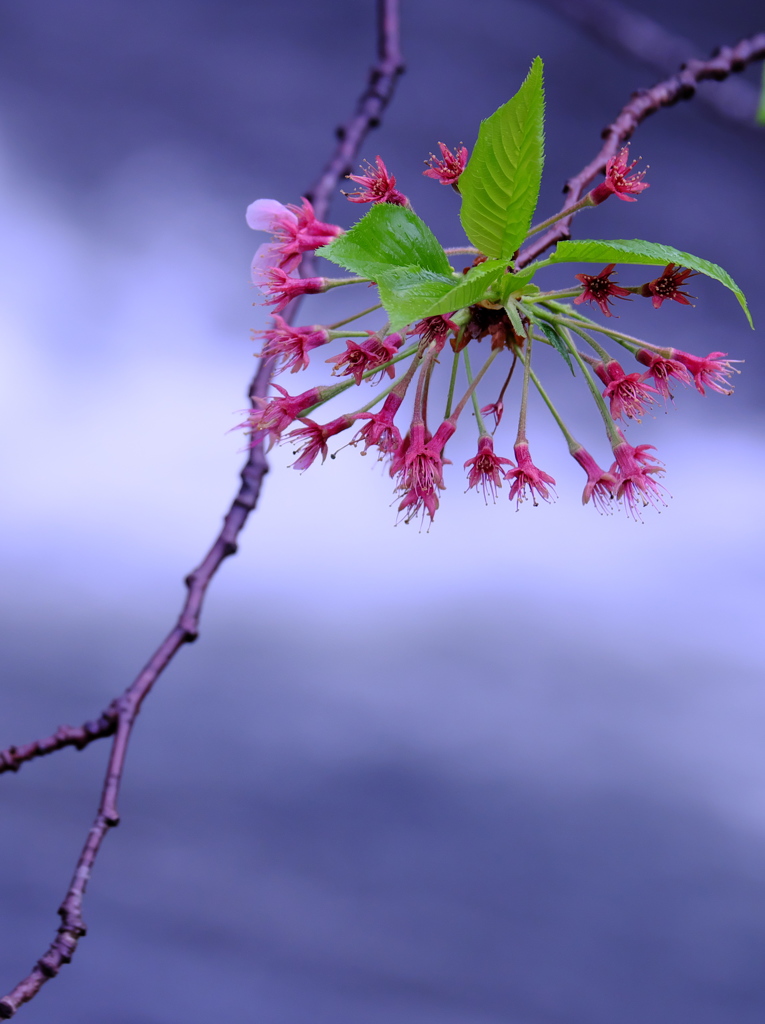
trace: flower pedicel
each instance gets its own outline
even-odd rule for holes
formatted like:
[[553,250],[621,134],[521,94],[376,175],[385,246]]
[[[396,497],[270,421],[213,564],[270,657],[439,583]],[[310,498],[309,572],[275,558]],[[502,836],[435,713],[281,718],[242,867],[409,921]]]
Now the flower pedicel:
[[[349,231],[318,221],[307,199],[298,207],[263,198],[247,208],[248,225],[273,235],[255,254],[251,275],[274,313],[274,327],[263,332],[263,356],[275,359],[277,371],[301,372],[321,350],[334,382],[293,395],[277,383],[275,397],[262,399],[240,426],[257,438],[292,444],[299,470],[327,456],[329,439],[344,433],[349,445],[375,451],[393,477],[400,520],[433,519],[445,486],[446,449],[469,403],[477,432],[477,454],[464,463],[468,486],[495,500],[504,483],[515,505],[553,498],[555,480],[534,463],[526,433],[526,409],[532,385],[554,418],[573,457],[587,475],[581,500],[607,512],[619,501],[637,519],[645,506],[664,506],[663,467],[648,444],[630,445],[622,430],[660,399],[671,398],[674,383],[730,394],[733,363],[722,351],[700,356],[634,338],[583,315],[579,307],[588,302],[611,319],[614,300],[648,298],[657,310],[667,299],[690,306],[688,293],[680,288],[694,272],[714,278],[733,292],[751,322],[742,292],[721,267],[668,246],[639,240],[561,241],[549,257],[527,263],[522,243],[564,216],[601,204],[612,196],[634,203],[649,186],[625,146],[606,163],[604,181],[563,213],[532,225],[542,173],[543,97],[541,60],[537,58],[518,93],[481,125],[473,152],[439,143],[440,157],[432,156],[425,174],[460,193],[462,226],[471,244],[446,251],[413,209],[380,156],[359,175],[348,175],[359,187],[346,198],[371,207]],[[584,384],[600,416],[611,453],[602,466],[573,436],[532,366],[532,348],[541,343],[555,350]],[[388,323],[378,331],[344,329],[380,306],[362,310],[336,325],[292,326],[279,315],[294,298],[353,283],[376,284]],[[537,272],[563,263],[600,265],[598,272],[572,274],[572,286],[564,290],[545,290]],[[316,251],[354,276],[333,278],[296,276],[303,252]],[[502,442],[515,458],[495,450],[500,424],[514,387],[519,389],[517,432]],[[615,284],[616,265],[663,268],[635,285]],[[373,388],[323,424],[316,414],[326,402],[355,395],[364,384]],[[442,368],[449,378],[445,409],[433,410],[432,381]],[[501,369],[497,391],[478,397],[491,363]],[[623,366],[597,339],[610,340],[636,362]],[[472,266],[459,273],[449,259],[459,253],[473,256]],[[470,359],[483,353],[483,364],[474,376]]]

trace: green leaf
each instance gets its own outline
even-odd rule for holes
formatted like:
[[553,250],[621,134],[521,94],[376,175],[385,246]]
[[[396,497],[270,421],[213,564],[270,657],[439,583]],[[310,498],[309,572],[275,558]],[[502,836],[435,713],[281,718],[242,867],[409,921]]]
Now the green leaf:
[[527,233],[539,194],[544,154],[543,121],[544,117],[543,66],[541,59],[537,56],[519,92],[481,124],[477,141],[469,161],[459,180],[459,187],[462,197],[461,222],[470,241],[489,257],[512,257]]
[[442,247],[426,224],[411,209],[391,204],[381,203],[373,205],[366,215],[345,233],[335,238],[331,243],[318,249],[317,253],[345,269],[375,280],[382,274],[396,267],[413,267],[439,274],[449,274],[453,271]]
[[511,298],[504,306],[515,332],[520,337],[525,337],[527,333],[522,321],[519,309],[516,303]]
[[762,80],[758,110],[756,116],[756,123],[765,126],[765,65],[763,65]]
[[475,303],[483,299],[490,288],[505,272],[507,264],[505,260],[485,261],[472,269],[464,276],[463,280],[456,284],[422,315],[429,316],[452,312]]
[[701,273],[719,282],[731,290],[738,300],[751,326],[753,322],[743,293],[726,271],[714,263],[662,244],[633,239],[604,241],[596,240],[568,241],[559,243],[554,253],[544,263],[549,264],[569,262],[642,264],[662,266],[672,263]]
[[536,272],[538,264],[534,263],[526,267],[515,273],[508,274],[500,281],[500,290],[502,302],[505,303],[510,296],[522,294],[532,290],[536,291],[540,290],[535,286],[529,289],[529,284]]
[[534,320],[535,324],[541,328],[550,343],[565,360],[571,371],[572,375],[576,374],[572,363],[570,350],[565,340],[558,331],[555,325],[543,320]]
[[434,273],[414,266],[390,269],[378,277],[377,283],[381,300],[390,320],[390,331],[395,332],[407,325],[429,315],[435,315],[428,312],[443,296],[454,288],[454,278]]

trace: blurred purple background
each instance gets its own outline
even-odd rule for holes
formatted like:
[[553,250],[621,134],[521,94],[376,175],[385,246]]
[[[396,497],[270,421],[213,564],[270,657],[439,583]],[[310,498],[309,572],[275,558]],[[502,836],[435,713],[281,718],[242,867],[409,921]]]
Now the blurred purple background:
[[[649,164],[651,188],[637,204],[611,202],[579,219],[579,234],[660,240],[722,263],[748,294],[759,333],[752,333],[728,291],[696,277],[696,309],[634,303],[621,320],[628,331],[702,354],[718,348],[746,361],[734,398],[687,393],[629,435],[657,445],[673,501],[641,526],[579,506],[581,479],[540,408],[531,411],[535,453],[560,484],[557,505],[522,509],[464,494],[459,464],[472,453],[466,439],[432,531],[394,525],[389,479],[351,450],[301,476],[288,469],[290,451],[275,451],[260,508],[211,590],[200,642],[182,652],[146,706],[133,741],[122,797],[123,825],[106,841],[85,906],[90,931],[75,960],[22,1014],[28,1024],[173,1024],[179,1020],[276,1024],[730,1024],[759,1024],[765,1014],[765,699],[762,644],[763,498],[762,344],[765,132],[722,120],[696,101],[657,114],[641,128],[632,149]],[[242,435],[231,434],[253,365],[249,330],[266,322],[247,277],[256,238],[243,224],[244,207],[259,195],[295,202],[329,154],[335,125],[348,116],[373,55],[373,2],[141,0],[6,1],[0,10],[0,203],[2,207],[2,585],[3,635],[2,747],[93,716],[130,680],[178,611],[182,578],[203,553],[235,488]],[[382,155],[444,244],[459,244],[456,196],[421,176],[422,161],[438,142],[473,144],[478,122],[513,93],[537,52],[546,60],[549,124],[542,211],[558,207],[562,181],[594,155],[601,130],[636,89],[661,75],[600,44],[542,4],[504,0],[402,0],[407,73],[385,121],[360,155]],[[9,989],[50,942],[57,908],[94,809],[106,746],[37,762],[2,780],[0,988]],[[707,51],[764,28],[754,1],[650,3],[639,9]],[[599,434],[586,395],[550,362],[546,370],[584,441]],[[346,225],[360,212],[339,197],[331,216]],[[314,303],[300,318],[324,318],[331,303]]]

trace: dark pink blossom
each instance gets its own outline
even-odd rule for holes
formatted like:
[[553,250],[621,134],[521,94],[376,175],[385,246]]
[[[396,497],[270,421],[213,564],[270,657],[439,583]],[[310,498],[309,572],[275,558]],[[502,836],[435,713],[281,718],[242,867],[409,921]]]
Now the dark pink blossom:
[[582,503],[586,504],[591,500],[596,508],[602,513],[607,513],[611,511],[610,503],[617,486],[617,480],[613,473],[605,471],[599,466],[593,457],[583,446],[579,446],[571,453],[587,474],[587,479],[582,496]]
[[423,174],[438,181],[443,184],[455,186],[467,163],[468,157],[468,149],[463,146],[453,152],[444,144],[439,141],[438,145],[441,152],[441,159],[432,154],[427,162],[430,166]]
[[504,412],[504,404],[501,399],[484,407],[480,411],[483,416],[493,416],[495,421],[494,428],[496,430],[500,423]]
[[646,405],[656,402],[653,396],[658,391],[644,382],[647,374],[632,373],[627,375],[617,360],[610,360],[607,364],[599,363],[594,366],[595,371],[605,385],[604,396],[609,399],[611,415],[617,420],[626,417],[637,418],[644,414]]
[[249,227],[255,230],[268,231],[274,235],[274,241],[259,250],[260,258],[270,255],[271,263],[288,272],[296,267],[303,253],[327,244],[342,231],[340,227],[318,221],[310,201],[302,198],[302,208],[294,205],[285,206],[273,199],[258,199],[247,208],[246,219]]
[[310,419],[306,418],[300,421],[305,425],[292,431],[287,436],[298,446],[292,454],[299,454],[299,458],[292,464],[293,468],[302,471],[308,469],[320,453],[322,457],[322,463],[326,458],[328,451],[328,443],[329,438],[352,426],[355,420],[355,415],[344,415],[326,424],[321,425]]
[[574,304],[581,304],[586,301],[598,304],[605,316],[612,316],[609,300],[612,297],[625,298],[630,295],[630,291],[608,280],[615,270],[615,264],[609,264],[597,275],[576,274],[576,278],[581,282],[584,288],[583,293],[574,299]]
[[470,467],[468,479],[468,490],[481,484],[484,498],[488,503],[487,491],[491,496],[493,501],[496,501],[497,491],[501,486],[502,465],[514,465],[510,459],[495,455],[493,447],[493,440],[490,435],[484,434],[479,437],[477,454],[464,463],[464,468]]
[[253,271],[253,279],[264,294],[268,303],[276,303],[273,312],[278,314],[295,298],[302,295],[320,293],[326,291],[326,279],[322,277],[312,278],[292,278],[282,269],[272,266],[268,266],[257,272]]
[[263,397],[254,399],[259,407],[248,410],[248,418],[234,429],[246,429],[253,433],[264,431],[269,434],[269,447],[279,440],[283,432],[303,411],[324,400],[326,388],[314,387],[296,396],[292,396],[281,386],[275,383],[271,385],[281,393],[281,397],[268,399]]
[[255,332],[256,336],[262,336],[266,343],[263,348],[261,355],[266,358],[274,356],[285,358],[280,370],[290,369],[292,374],[308,367],[310,361],[309,352],[329,342],[329,333],[326,328],[319,325],[294,328],[278,315],[273,316],[276,327],[269,330]]
[[664,488],[652,475],[664,473],[662,465],[656,458],[648,453],[655,446],[643,445],[633,447],[624,440],[613,448],[615,459],[610,470],[616,477],[617,483],[616,498],[624,501],[626,510],[635,519],[641,519],[641,508],[650,504],[655,508],[666,505],[663,496]]
[[[346,351],[327,359],[326,362],[335,364],[332,372],[332,376],[341,376],[352,375],[357,385],[361,384],[364,374],[382,366],[393,358],[403,342],[403,335],[393,334],[383,338],[373,332],[368,332],[370,336],[369,340],[359,344],[350,338],[346,343]],[[370,383],[376,383],[386,371],[389,377],[395,377],[395,368],[391,365],[369,378]]]
[[721,394],[730,395],[734,391],[729,378],[730,374],[740,372],[732,364],[739,361],[726,359],[727,353],[719,352],[713,352],[705,357],[698,357],[693,354],[674,349],[670,349],[671,358],[678,361],[690,371],[696,387],[701,394],[705,394],[704,385]]
[[410,431],[400,445],[394,456],[390,471],[391,477],[398,477],[395,490],[405,493],[397,509],[404,514],[404,521],[409,522],[421,512],[432,520],[439,505],[438,490],[443,489],[443,449],[457,427],[451,420],[445,420],[431,438],[423,421],[413,422]]
[[352,202],[359,203],[388,203],[393,205],[408,206],[408,200],[402,193],[395,188],[396,178],[389,173],[381,157],[377,156],[375,161],[376,168],[366,162],[366,174],[358,175],[348,175],[349,179],[362,186],[358,191],[351,193],[345,193],[347,199]]
[[459,330],[458,326],[447,316],[441,315],[423,318],[415,324],[411,331],[412,334],[420,336],[423,343],[427,345],[435,343],[437,352],[440,352],[444,345],[446,339],[450,332]]
[[694,272],[688,269],[681,269],[671,262],[664,270],[661,276],[645,284],[641,289],[640,294],[646,297],[651,297],[654,308],[660,308],[664,301],[673,300],[681,304],[692,305],[688,300],[694,297],[685,292],[680,290],[679,285],[683,284],[689,276],[694,276]]
[[359,414],[358,418],[370,420],[358,432],[351,443],[355,445],[362,441],[365,443],[364,455],[370,447],[377,447],[381,454],[389,455],[398,450],[402,443],[401,435],[393,420],[403,401],[403,397],[393,391],[386,398],[379,413],[364,412]]
[[510,500],[516,499],[516,509],[526,499],[528,490],[534,506],[538,505],[537,496],[546,501],[550,501],[550,493],[555,497],[553,486],[556,480],[534,465],[529,452],[528,442],[523,441],[514,445],[514,452],[517,463],[517,467],[505,473],[506,478],[513,481],[511,487],[509,495]]
[[636,359],[641,363],[649,367],[646,375],[653,378],[658,392],[666,399],[671,397],[670,382],[671,378],[675,378],[685,385],[692,384],[692,378],[687,368],[677,359],[663,357],[657,353],[641,348],[636,354]]
[[646,171],[631,173],[638,161],[628,164],[629,156],[629,146],[624,146],[619,154],[609,159],[606,165],[605,180],[589,193],[593,205],[598,205],[614,194],[621,200],[632,202],[636,201],[635,197],[650,186],[642,180],[645,176]]

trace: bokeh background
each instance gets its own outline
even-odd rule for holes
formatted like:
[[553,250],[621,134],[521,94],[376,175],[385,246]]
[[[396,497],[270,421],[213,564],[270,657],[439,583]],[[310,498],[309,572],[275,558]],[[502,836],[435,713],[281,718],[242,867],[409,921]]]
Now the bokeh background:
[[[661,240],[722,263],[748,293],[759,333],[752,333],[729,292],[696,277],[696,309],[634,303],[621,324],[657,342],[745,359],[734,398],[686,392],[629,436],[657,445],[673,500],[641,525],[580,507],[581,477],[538,404],[530,412],[536,460],[558,479],[558,504],[520,509],[465,493],[459,463],[472,454],[472,438],[456,444],[455,468],[432,530],[394,525],[389,479],[351,449],[300,477],[279,450],[240,549],[213,584],[199,642],[181,653],[146,706],[131,748],[122,797],[123,825],[105,841],[86,903],[88,933],[73,963],[22,1012],[28,1024],[170,1024],[180,1020],[278,1024],[677,1024],[755,1024],[765,1016],[765,682],[763,678],[763,273],[765,133],[691,102],[653,116],[632,145],[650,166],[650,188],[635,205],[613,201],[580,217],[579,234]],[[247,273],[256,238],[243,224],[244,207],[259,195],[295,202],[328,156],[336,123],[348,116],[374,53],[373,0],[250,0],[5,0],[0,11],[0,205],[2,209],[2,747],[93,716],[132,678],[178,612],[184,576],[204,552],[235,489],[243,438],[233,427],[254,365],[249,330],[266,325]],[[558,208],[561,183],[595,153],[600,131],[635,89],[662,76],[560,15],[558,5],[510,0],[402,0],[406,74],[384,122],[360,155],[382,154],[445,245],[460,242],[455,194],[422,177],[422,161],[438,141],[473,143],[478,123],[516,90],[534,54],[546,59],[549,146],[541,209]],[[2,779],[0,989],[9,990],[51,940],[57,908],[96,804],[106,745],[64,752]],[[647,2],[638,11],[688,39],[700,54],[764,28],[754,0]],[[599,429],[587,395],[548,359],[543,371],[577,433],[600,452]],[[331,217],[346,225],[360,212],[338,196]],[[318,302],[303,309],[304,323],[340,308]]]

